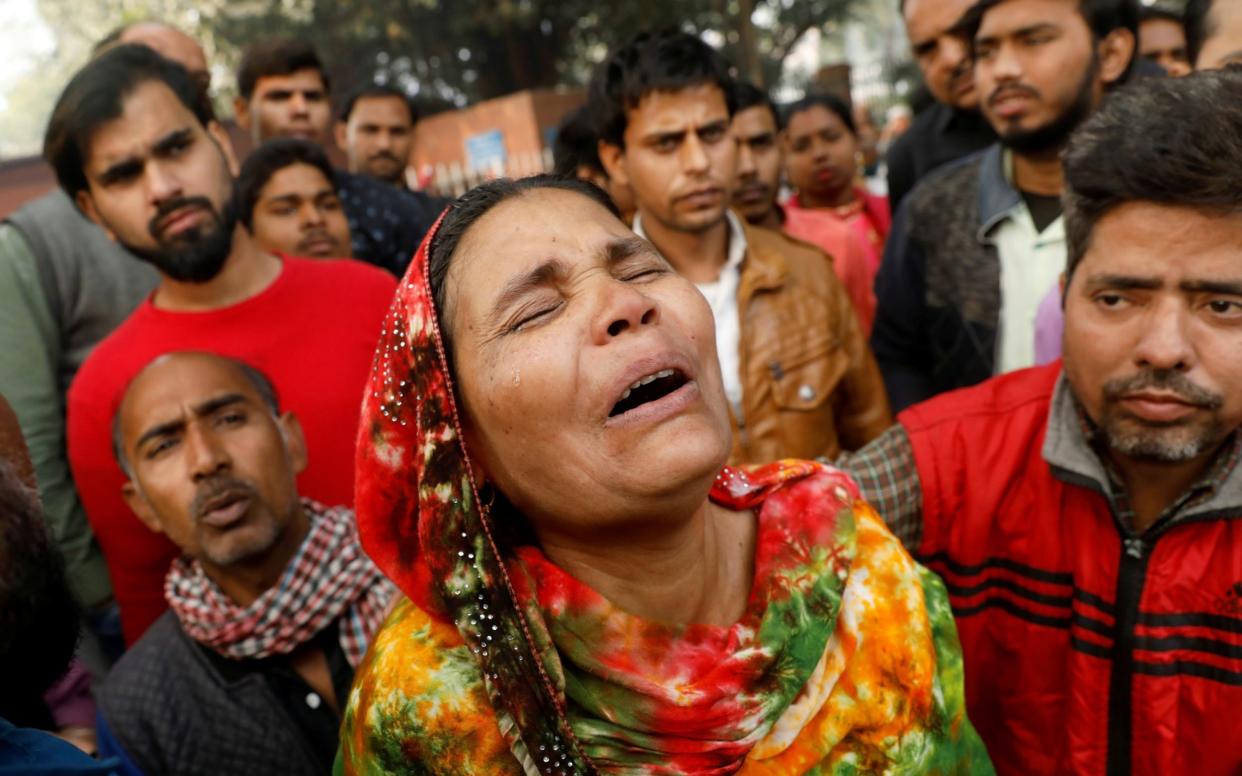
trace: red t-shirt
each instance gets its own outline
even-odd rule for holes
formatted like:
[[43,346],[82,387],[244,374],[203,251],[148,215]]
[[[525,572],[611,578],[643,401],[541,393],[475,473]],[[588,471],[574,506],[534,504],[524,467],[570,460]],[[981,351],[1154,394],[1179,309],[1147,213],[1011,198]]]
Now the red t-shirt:
[[171,312],[158,309],[148,299],[92,352],[79,371],[68,393],[67,420],[68,454],[77,489],[108,566],[127,642],[132,644],[167,607],[163,595],[163,577],[179,550],[166,538],[147,529],[125,504],[120,491],[126,479],[112,453],[112,419],[128,384],[151,360],[165,353],[187,350],[212,352],[242,360],[265,373],[276,387],[282,410],[297,414],[305,434],[310,463],[298,479],[299,493],[330,505],[353,504],[354,451],[362,396],[383,321],[397,286],[394,277],[378,269],[352,260],[314,260],[284,257],[281,274],[264,291],[236,305],[205,312]]

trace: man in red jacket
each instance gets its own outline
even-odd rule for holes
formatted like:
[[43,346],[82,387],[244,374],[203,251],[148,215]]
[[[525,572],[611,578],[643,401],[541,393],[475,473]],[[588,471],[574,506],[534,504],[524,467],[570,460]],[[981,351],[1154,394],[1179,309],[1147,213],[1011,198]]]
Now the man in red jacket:
[[1242,771],[1238,711],[1242,706],[1242,337],[1242,140],[1242,71],[1149,82],[1116,96],[1076,134],[1065,157],[1068,256],[1063,363],[1012,373],[913,407],[898,417],[899,425],[844,463],[912,552],[946,579],[963,646],[968,710],[1001,774],[1236,774]]
[[68,455],[75,482],[109,570],[127,642],[132,643],[165,610],[164,577],[177,550],[170,541],[146,530],[121,499],[124,476],[111,455],[111,421],[129,380],[157,356],[173,351],[203,351],[239,358],[269,374],[288,408],[301,418],[311,462],[298,479],[300,493],[326,503],[352,505],[353,452],[359,409],[376,342],[396,281],[381,270],[353,261],[301,259],[270,253],[257,246],[238,222],[232,189],[236,167],[226,135],[186,70],[143,46],[122,45],[101,54],[75,75],[58,101],[45,138],[45,155],[70,198],[114,239],[160,272],[158,288],[85,360],[70,389],[67,402]]

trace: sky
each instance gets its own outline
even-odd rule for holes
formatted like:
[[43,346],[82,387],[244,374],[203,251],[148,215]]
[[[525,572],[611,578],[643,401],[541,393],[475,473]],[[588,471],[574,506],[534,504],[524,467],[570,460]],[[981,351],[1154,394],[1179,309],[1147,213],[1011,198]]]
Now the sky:
[[0,51],[5,53],[0,58],[0,110],[4,109],[4,95],[22,78],[29,74],[39,57],[48,54],[54,47],[54,38],[52,32],[43,22],[37,11],[36,0],[0,0]]

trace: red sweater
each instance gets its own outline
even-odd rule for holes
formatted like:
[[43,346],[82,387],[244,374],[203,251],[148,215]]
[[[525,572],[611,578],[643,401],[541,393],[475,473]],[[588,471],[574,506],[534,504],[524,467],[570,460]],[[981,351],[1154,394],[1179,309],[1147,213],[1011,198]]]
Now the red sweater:
[[127,642],[132,644],[167,607],[163,595],[163,579],[178,550],[168,539],[147,529],[124,503],[121,493],[125,478],[113,456],[111,442],[112,419],[127,385],[138,372],[159,355],[182,350],[208,351],[237,358],[263,371],[276,387],[283,410],[295,412],[304,430],[310,463],[298,480],[299,493],[331,505],[353,503],[353,463],[358,415],[379,332],[397,284],[389,274],[357,261],[285,258],[282,272],[268,288],[242,303],[206,312],[171,312],[157,309],[148,298],[122,325],[98,345],[79,370],[67,396],[68,455],[80,497],[107,562]]

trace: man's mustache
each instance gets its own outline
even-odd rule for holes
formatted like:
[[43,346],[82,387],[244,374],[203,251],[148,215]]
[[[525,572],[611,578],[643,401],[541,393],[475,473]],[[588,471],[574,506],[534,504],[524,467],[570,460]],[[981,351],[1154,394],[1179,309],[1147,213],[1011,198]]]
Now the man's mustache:
[[215,507],[212,502],[224,496],[238,495],[249,499],[253,501],[256,496],[256,490],[252,485],[234,477],[224,476],[217,476],[203,481],[196,492],[190,507],[190,512],[196,521],[200,520]]
[[161,242],[161,224],[163,220],[176,211],[184,209],[202,209],[213,215],[218,221],[219,216],[212,202],[204,196],[192,196],[190,197],[179,197],[162,202],[148,224],[148,230],[152,237]]
[[1104,397],[1110,401],[1117,401],[1129,395],[1152,389],[1160,390],[1174,394],[1184,403],[1210,410],[1215,410],[1223,406],[1224,397],[1201,387],[1192,382],[1179,371],[1167,369],[1149,369],[1127,378],[1120,378],[1107,382],[1103,387]]
[[390,152],[382,151],[374,154],[370,157],[370,161],[374,161],[380,159],[386,159],[395,163],[401,163],[401,159]]
[[1005,84],[998,87],[991,92],[988,98],[988,102],[989,106],[993,106],[1003,98],[1015,95],[1022,95],[1035,99],[1039,99],[1040,95],[1038,91],[1032,87],[1022,84]]

